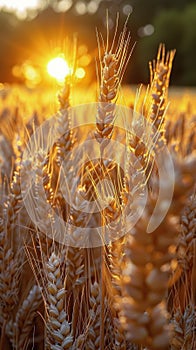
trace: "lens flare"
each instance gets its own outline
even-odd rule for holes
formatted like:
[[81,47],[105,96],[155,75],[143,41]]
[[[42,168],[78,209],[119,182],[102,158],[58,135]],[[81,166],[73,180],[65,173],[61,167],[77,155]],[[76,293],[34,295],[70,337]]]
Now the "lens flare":
[[86,74],[84,69],[82,67],[78,67],[80,68],[77,68],[75,74],[78,79],[83,79],[84,78]]
[[69,67],[66,61],[63,57],[55,57],[48,62],[47,67],[48,74],[54,78],[59,82],[63,82],[66,76],[69,75],[70,71]]

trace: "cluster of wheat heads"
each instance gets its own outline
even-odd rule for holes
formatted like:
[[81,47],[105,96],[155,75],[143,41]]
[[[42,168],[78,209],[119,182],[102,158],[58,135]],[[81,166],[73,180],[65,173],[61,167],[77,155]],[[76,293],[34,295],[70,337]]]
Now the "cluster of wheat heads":
[[[130,35],[125,26],[117,41],[117,32],[110,47],[108,38],[100,53],[100,67],[98,105],[94,130],[71,131],[70,94],[70,85],[67,80],[63,89],[59,94],[59,110],[55,119],[55,127],[60,136],[50,149],[45,152],[37,146],[33,158],[23,160],[23,153],[29,137],[43,120],[43,116],[35,113],[32,124],[20,115],[21,111],[1,109],[0,142],[1,199],[0,210],[0,350],[44,349],[57,350],[66,349],[113,350],[117,349],[152,350],[167,349],[192,350],[196,349],[195,328],[195,283],[196,277],[195,254],[196,203],[195,184],[196,163],[195,148],[196,141],[194,132],[195,118],[190,113],[178,115],[172,121],[167,118],[167,96],[174,51],[165,53],[164,45],[160,46],[156,60],[150,65],[151,79],[145,98],[141,100],[140,92],[135,97],[134,111],[142,113],[148,123],[136,124],[138,130],[137,135],[127,132],[126,139],[126,151],[130,156],[131,168],[128,163],[123,172],[113,160],[104,157],[107,147],[117,132],[115,128],[115,107],[122,78],[130,55],[129,50]],[[157,199],[159,179],[157,168],[153,160],[153,152],[161,152],[166,144],[174,161],[175,179],[173,198],[166,216],[153,232],[147,234],[147,226]],[[144,212],[130,232],[122,233],[126,219],[124,209],[144,186],[149,188],[147,201]],[[75,172],[76,157],[72,157],[74,149],[78,147],[79,137],[88,137],[89,131],[99,147],[100,159],[86,161],[80,172]],[[95,226],[107,227],[113,239],[100,246],[78,246],[81,232]],[[35,214],[45,222],[43,230],[32,221],[26,210],[21,188],[33,172],[35,181],[32,194]],[[70,224],[69,245],[57,242],[55,234],[48,237],[54,213]],[[67,203],[62,191],[60,171],[63,162],[67,180],[71,185],[72,206]],[[84,209],[84,203],[99,203],[100,197],[108,204],[97,213],[90,215]],[[161,216],[168,199],[164,197],[157,214]],[[1,106],[8,98],[1,94]],[[155,127],[155,134],[148,128],[149,123]],[[131,185],[126,181],[131,172]],[[164,182],[166,189],[170,173]],[[102,189],[97,185],[105,180]]]

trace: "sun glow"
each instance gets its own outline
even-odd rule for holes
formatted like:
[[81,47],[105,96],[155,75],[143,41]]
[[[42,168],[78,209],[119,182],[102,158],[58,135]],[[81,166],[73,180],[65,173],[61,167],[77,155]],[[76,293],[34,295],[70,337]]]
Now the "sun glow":
[[55,57],[48,62],[47,67],[48,74],[54,78],[59,82],[63,82],[66,76],[69,75],[70,71],[70,69],[67,63],[63,57]]

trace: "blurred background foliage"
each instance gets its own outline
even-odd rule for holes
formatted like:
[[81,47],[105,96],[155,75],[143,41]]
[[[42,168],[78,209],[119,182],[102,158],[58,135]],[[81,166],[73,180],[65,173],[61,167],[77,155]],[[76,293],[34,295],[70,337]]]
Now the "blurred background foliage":
[[[80,51],[85,48],[91,59],[87,68],[89,72],[86,77],[88,83],[96,80],[95,59],[98,55],[96,33],[96,28],[102,32],[104,37],[106,30],[106,8],[109,12],[109,25],[111,33],[111,38],[115,28],[116,12],[120,12],[120,28],[124,22],[129,12],[130,14],[128,25],[131,31],[132,43],[137,42],[124,81],[130,83],[148,82],[149,78],[148,67],[148,61],[155,57],[159,43],[162,42],[166,44],[167,49],[177,49],[172,76],[172,83],[176,85],[196,86],[196,5],[195,0],[112,0],[87,0],[31,0],[25,2],[30,5],[23,8],[21,4],[25,1],[20,0],[20,7],[8,6],[9,2],[17,4],[17,0],[13,1],[7,1],[0,0],[0,82],[23,82],[23,78],[17,73],[17,69],[26,62],[32,62],[35,67],[40,70],[45,66],[48,59],[59,47],[63,50],[68,50],[65,38],[69,36],[73,41],[74,34],[78,39],[78,47]],[[34,4],[31,9],[30,4]]]

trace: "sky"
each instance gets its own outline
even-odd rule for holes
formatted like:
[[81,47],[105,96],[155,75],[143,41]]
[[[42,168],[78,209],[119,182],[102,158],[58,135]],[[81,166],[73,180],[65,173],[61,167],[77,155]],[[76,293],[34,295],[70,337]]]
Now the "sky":
[[[77,34],[79,44],[87,44],[91,58],[95,57],[96,43],[95,29],[97,28],[104,33],[106,22],[106,8],[109,14],[108,25],[112,35],[116,21],[116,13],[120,11],[120,26],[130,13],[128,25],[131,31],[132,40],[137,43],[132,60],[135,69],[128,72],[127,77],[131,77],[135,81],[147,80],[148,68],[147,62],[155,56],[159,43],[163,41],[168,49],[176,48],[177,51],[173,73],[177,82],[181,84],[195,84],[196,80],[195,57],[195,30],[196,8],[195,0],[117,0],[0,0],[0,41],[1,47],[0,66],[5,68],[0,71],[1,79],[12,79],[12,69],[15,65],[22,64],[29,60],[36,62],[47,56],[56,47],[62,46],[64,37]],[[35,53],[37,57],[37,61],[33,59]]]

